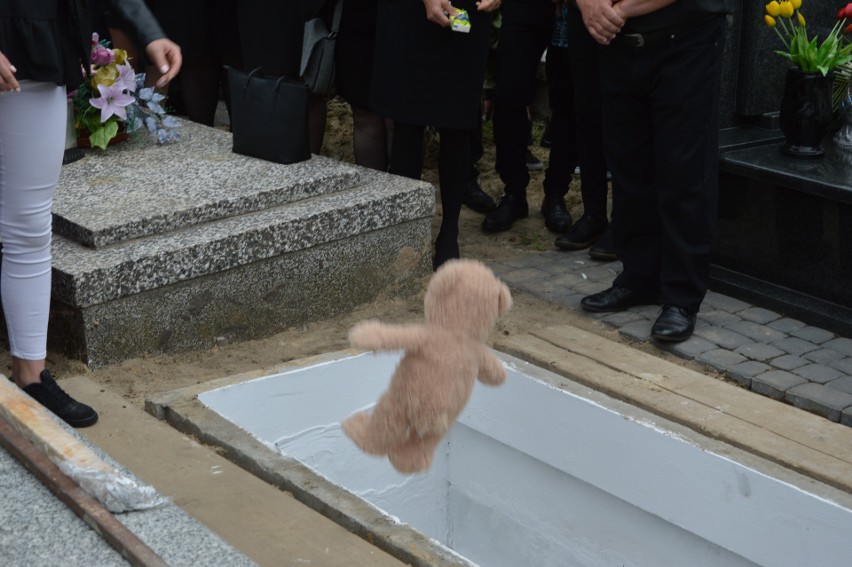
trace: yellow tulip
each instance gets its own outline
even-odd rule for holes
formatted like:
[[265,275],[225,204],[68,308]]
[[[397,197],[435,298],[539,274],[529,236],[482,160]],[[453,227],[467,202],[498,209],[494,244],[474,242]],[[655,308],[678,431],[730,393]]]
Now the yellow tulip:
[[775,0],[773,0],[765,6],[766,11],[769,16],[775,17],[779,16],[780,12],[780,4]]
[[801,12],[797,12],[797,16],[800,27],[806,27],[806,22],[805,18]]
[[802,4],[802,0],[791,0],[791,3],[794,9],[799,10]]
[[780,4],[780,15],[783,17],[788,19],[791,18],[794,13],[794,8],[789,0],[783,0]]
[[776,26],[776,21],[773,17],[769,15],[765,15],[764,18],[767,26],[772,28]]

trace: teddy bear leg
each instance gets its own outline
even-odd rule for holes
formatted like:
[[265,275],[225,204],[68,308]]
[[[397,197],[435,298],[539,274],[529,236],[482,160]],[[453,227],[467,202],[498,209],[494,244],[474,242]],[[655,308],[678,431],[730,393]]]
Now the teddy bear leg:
[[390,451],[388,455],[390,462],[398,472],[405,474],[410,474],[426,470],[431,466],[436,447],[441,442],[442,436],[430,436],[423,438],[413,437],[410,442],[403,445]]
[[375,455],[385,455],[390,448],[403,444],[407,439],[409,429],[400,412],[391,405],[380,400],[370,415],[365,412],[359,412],[345,419],[342,424],[345,433],[365,452]]

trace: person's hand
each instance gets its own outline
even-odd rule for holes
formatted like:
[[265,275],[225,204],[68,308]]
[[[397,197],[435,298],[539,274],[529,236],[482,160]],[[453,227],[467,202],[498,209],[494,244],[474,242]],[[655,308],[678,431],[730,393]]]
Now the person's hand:
[[149,59],[162,75],[156,84],[156,87],[163,87],[177,75],[180,70],[182,63],[182,54],[179,46],[167,38],[162,38],[150,42],[146,47],[146,53]]
[[458,13],[458,10],[452,6],[450,0],[423,0],[426,11],[426,15],[428,20],[443,27],[450,27],[450,20],[447,14],[454,14]]
[[477,10],[485,12],[491,12],[499,9],[502,3],[501,0],[481,0],[476,2]]
[[0,93],[11,91],[20,91],[20,86],[15,76],[17,69],[9,61],[1,51],[0,54]]
[[614,10],[612,0],[577,0],[577,5],[581,12],[583,20],[591,36],[599,43],[607,46],[615,36],[621,29],[625,23],[623,18]]

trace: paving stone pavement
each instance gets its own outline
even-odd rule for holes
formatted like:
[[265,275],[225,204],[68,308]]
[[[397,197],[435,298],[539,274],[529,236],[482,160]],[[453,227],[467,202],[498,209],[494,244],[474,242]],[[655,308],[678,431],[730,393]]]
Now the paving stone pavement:
[[[693,360],[750,390],[852,427],[852,340],[762,307],[711,290],[700,308],[694,335],[687,341],[671,344],[653,343],[659,348],[687,360]],[[591,259],[586,250],[571,252],[555,250],[533,253],[502,263],[492,263],[491,267],[509,286],[599,320],[618,330],[620,335],[631,341],[650,342],[650,329],[659,312],[659,306],[638,306],[619,313],[604,314],[583,312],[579,302],[582,297],[607,288],[621,268],[620,262],[602,262]]]

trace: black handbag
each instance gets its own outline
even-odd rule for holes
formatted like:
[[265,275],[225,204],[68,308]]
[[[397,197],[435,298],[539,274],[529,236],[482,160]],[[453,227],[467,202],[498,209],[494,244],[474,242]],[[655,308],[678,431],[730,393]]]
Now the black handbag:
[[335,45],[338,34],[343,4],[343,0],[337,0],[333,15],[330,30],[326,25],[325,21],[319,17],[312,18],[305,22],[300,73],[308,86],[313,93],[327,95],[333,91],[336,77],[334,53]]
[[226,66],[231,100],[231,128],[233,135],[233,152],[270,161],[286,164],[307,160],[311,157],[308,133],[308,114],[310,90],[304,83],[284,77],[278,78],[262,77],[259,67],[248,74]]

